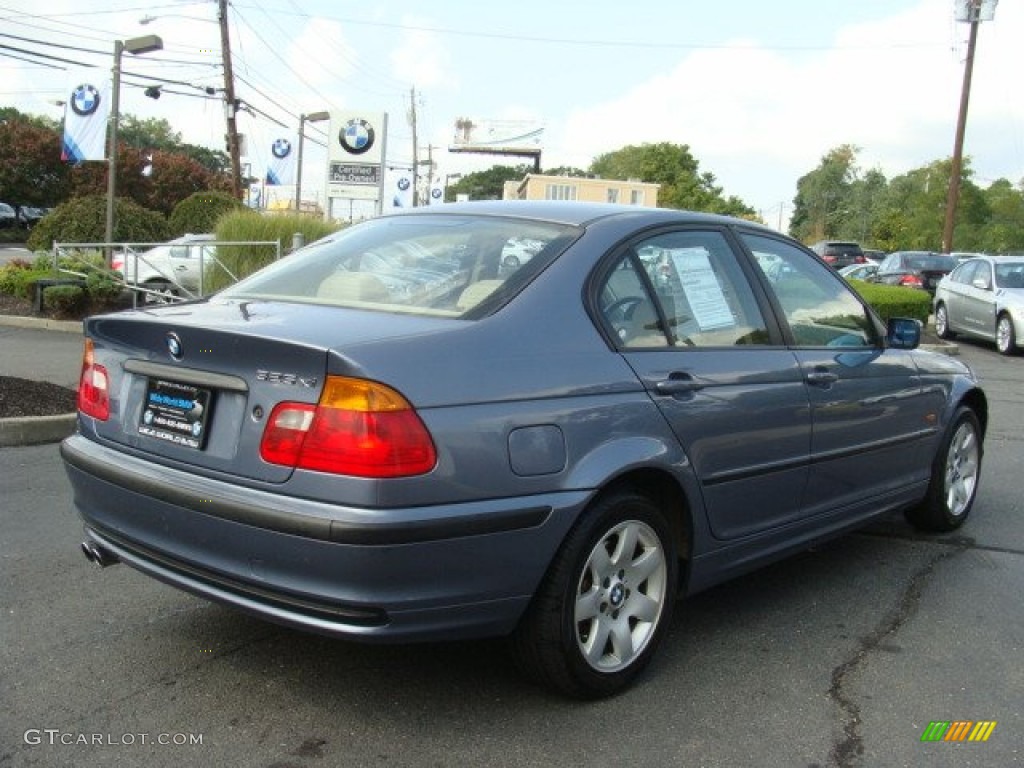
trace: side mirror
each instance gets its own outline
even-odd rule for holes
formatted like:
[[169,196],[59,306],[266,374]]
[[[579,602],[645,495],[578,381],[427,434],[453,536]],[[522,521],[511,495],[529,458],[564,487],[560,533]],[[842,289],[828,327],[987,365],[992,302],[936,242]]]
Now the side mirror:
[[886,338],[887,344],[890,348],[911,350],[917,348],[920,344],[922,332],[922,325],[919,320],[908,318],[890,318],[887,324],[887,334]]
[[975,278],[972,283],[973,287],[983,290],[989,290],[991,287],[987,278]]

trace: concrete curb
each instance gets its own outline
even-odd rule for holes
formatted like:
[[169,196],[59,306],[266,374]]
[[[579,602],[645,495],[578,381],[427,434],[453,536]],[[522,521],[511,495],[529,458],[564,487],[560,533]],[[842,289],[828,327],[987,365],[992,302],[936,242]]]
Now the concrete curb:
[[0,315],[0,325],[4,326],[75,333],[81,334],[83,330],[83,321],[64,321],[47,318],[13,315]]
[[0,419],[0,447],[26,446],[59,442],[75,432],[77,424],[77,413],[35,417],[17,417]]
[[[77,426],[77,413],[72,413],[37,417],[17,417],[0,419],[0,447],[27,446],[59,442],[74,432]],[[81,334],[83,330],[82,321],[64,321],[26,316],[0,315],[0,326],[25,328]]]

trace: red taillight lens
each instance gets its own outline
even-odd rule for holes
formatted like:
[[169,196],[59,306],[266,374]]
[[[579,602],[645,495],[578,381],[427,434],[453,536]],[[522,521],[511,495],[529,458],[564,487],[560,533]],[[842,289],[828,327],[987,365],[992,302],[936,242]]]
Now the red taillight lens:
[[84,414],[105,422],[110,416],[109,388],[109,377],[104,366],[96,364],[94,360],[94,347],[91,339],[86,339],[83,352],[83,360],[77,398],[77,408]]
[[339,377],[328,377],[318,405],[289,402],[278,404],[271,413],[261,444],[261,458],[270,463],[339,474],[380,478],[409,476],[429,472],[436,464],[436,452],[430,435],[411,405],[395,390],[375,382]]
[[916,275],[908,275],[902,275],[898,284],[910,287],[921,287],[923,284],[921,279]]

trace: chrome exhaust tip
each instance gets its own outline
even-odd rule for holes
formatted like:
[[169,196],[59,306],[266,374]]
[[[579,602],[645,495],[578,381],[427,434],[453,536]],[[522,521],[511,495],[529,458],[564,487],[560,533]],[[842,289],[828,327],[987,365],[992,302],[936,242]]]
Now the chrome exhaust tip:
[[95,564],[99,567],[104,568],[119,563],[119,559],[114,555],[94,542],[86,540],[82,542],[80,546],[83,553],[87,560]]

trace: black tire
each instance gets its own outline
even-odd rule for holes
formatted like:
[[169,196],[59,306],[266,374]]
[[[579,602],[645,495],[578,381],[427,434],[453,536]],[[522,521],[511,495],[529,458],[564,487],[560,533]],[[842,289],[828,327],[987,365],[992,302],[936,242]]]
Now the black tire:
[[567,536],[512,639],[513,652],[522,670],[542,685],[575,698],[592,699],[613,695],[627,688],[651,660],[668,627],[677,589],[678,568],[675,540],[665,516],[649,498],[634,492],[620,491],[598,499],[584,514]]
[[923,501],[905,512],[906,520],[917,529],[932,532],[948,532],[959,528],[966,520],[973,505],[980,476],[983,449],[980,423],[974,411],[961,405],[947,429],[934,460],[928,491]]
[[1015,355],[1017,340],[1015,334],[1013,320],[1008,314],[1002,313],[997,320],[995,337],[997,349],[1002,355]]
[[935,309],[935,325],[936,335],[942,339],[954,339],[956,334],[949,330],[947,309],[943,303],[939,303]]

